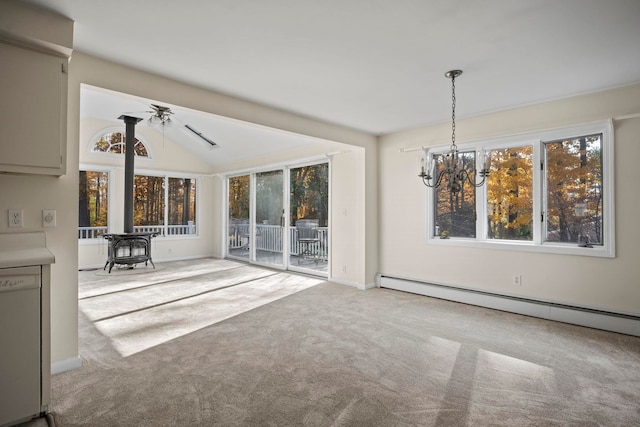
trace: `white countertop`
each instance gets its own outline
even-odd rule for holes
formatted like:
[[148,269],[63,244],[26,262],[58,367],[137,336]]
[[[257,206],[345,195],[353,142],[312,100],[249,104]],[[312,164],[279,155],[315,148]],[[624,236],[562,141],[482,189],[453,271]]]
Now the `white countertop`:
[[0,268],[22,267],[47,264],[51,264],[55,262],[55,256],[47,249],[46,244],[45,233],[41,232],[34,232],[32,233],[8,233],[0,234]]

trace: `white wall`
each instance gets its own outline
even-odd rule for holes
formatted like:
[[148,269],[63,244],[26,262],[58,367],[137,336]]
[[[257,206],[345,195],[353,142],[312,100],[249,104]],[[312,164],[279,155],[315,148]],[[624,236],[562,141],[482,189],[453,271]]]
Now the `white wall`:
[[[381,137],[379,154],[380,218],[380,249],[379,268],[382,274],[426,282],[444,284],[567,304],[640,315],[640,268],[637,245],[640,240],[638,217],[640,210],[639,183],[637,161],[640,157],[640,117],[614,121],[615,141],[616,258],[612,259],[431,245],[426,244],[425,214],[426,200],[425,188],[417,176],[419,152],[399,152],[403,148],[450,144],[450,122]],[[500,112],[457,121],[456,132],[459,141],[469,141],[591,122],[640,112],[640,86],[633,86],[558,101]],[[511,279],[514,274],[522,274],[522,286],[514,286]]]
[[365,154],[363,149],[355,149],[351,151],[333,156],[331,166],[331,243],[330,252],[332,261],[331,266],[330,277],[335,281],[363,288],[369,284],[373,283],[373,277],[367,277],[365,255],[367,242],[365,238],[366,234],[366,223],[361,220],[366,209],[365,203]]

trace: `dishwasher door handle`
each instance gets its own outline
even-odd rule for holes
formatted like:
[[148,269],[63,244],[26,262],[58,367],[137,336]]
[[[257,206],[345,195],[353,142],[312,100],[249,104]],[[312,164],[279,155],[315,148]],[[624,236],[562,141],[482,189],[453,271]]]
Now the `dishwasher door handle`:
[[36,289],[40,288],[40,276],[32,274],[9,274],[1,269],[0,270],[0,293],[12,291],[31,289]]

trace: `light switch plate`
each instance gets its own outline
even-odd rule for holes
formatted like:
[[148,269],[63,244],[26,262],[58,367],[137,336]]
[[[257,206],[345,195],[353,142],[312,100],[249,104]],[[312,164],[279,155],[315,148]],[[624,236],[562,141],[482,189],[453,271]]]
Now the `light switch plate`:
[[56,225],[56,210],[52,209],[46,209],[42,211],[43,225],[45,227],[55,227]]
[[23,227],[23,213],[22,209],[9,209],[8,212],[8,226],[11,228],[18,228]]

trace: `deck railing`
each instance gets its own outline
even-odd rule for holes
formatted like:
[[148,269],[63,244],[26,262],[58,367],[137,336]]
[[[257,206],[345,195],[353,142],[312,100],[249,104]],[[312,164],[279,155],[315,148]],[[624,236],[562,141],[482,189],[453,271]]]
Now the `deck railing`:
[[[191,223],[186,225],[169,225],[165,226],[161,225],[153,226],[134,226],[134,233],[158,233],[158,236],[195,235],[197,230],[195,224]],[[79,227],[78,232],[78,239],[92,239],[101,238],[101,234],[106,234],[109,229],[105,226],[100,227]]]
[[[326,259],[328,255],[328,227],[318,227],[318,235],[319,241],[313,244],[309,244],[302,248],[297,238],[297,232],[296,227],[289,227],[290,254],[295,256],[308,251],[322,259]],[[256,250],[278,253],[282,253],[283,248],[282,245],[283,240],[282,231],[282,227],[275,225],[256,224]],[[229,249],[237,249],[249,246],[249,224],[235,224],[230,227],[229,232]]]
[[78,232],[78,239],[92,239],[99,238],[103,234],[108,233],[108,228],[105,226],[101,226],[97,227],[79,227]]

